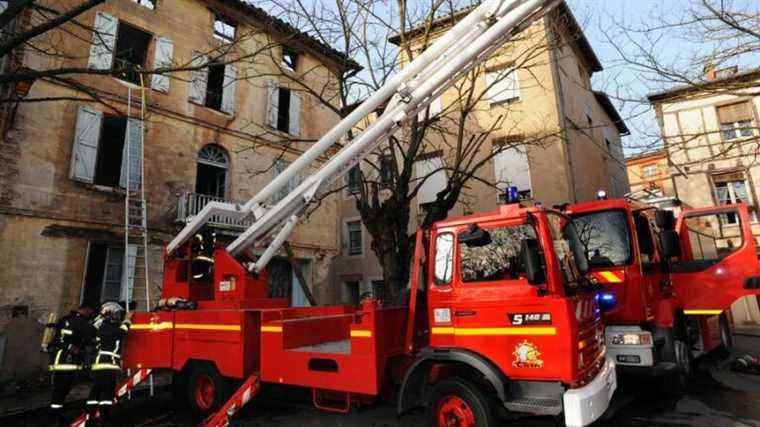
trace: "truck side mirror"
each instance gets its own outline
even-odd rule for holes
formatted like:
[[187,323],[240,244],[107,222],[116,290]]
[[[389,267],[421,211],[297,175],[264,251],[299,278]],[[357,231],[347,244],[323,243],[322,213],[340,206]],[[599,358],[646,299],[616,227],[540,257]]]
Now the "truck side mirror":
[[546,282],[546,277],[539,247],[538,241],[535,239],[524,239],[521,244],[521,249],[520,256],[528,282],[532,285],[538,285]]
[[655,222],[657,226],[660,230],[675,230],[675,217],[672,211],[666,210],[657,210],[655,213]]
[[672,230],[667,230],[659,232],[659,237],[662,249],[663,254],[666,259],[669,259],[673,257],[680,257],[681,255],[680,239],[679,238],[678,233]]
[[482,247],[487,245],[492,242],[491,237],[489,232],[477,226],[477,224],[472,224],[468,230],[459,234],[458,241],[459,239],[459,243],[463,244],[469,247]]

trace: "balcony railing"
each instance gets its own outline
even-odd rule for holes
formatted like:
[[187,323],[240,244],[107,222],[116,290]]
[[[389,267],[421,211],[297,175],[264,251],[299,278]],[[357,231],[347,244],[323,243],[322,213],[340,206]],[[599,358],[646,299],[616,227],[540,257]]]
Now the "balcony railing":
[[[208,195],[189,192],[185,192],[180,197],[178,202],[177,221],[183,223],[187,223],[205,207],[210,202],[214,201],[219,202],[233,203],[235,202],[222,198]],[[213,215],[207,224],[217,227],[241,230],[249,227],[252,223],[252,219],[243,219],[231,218],[224,215]]]

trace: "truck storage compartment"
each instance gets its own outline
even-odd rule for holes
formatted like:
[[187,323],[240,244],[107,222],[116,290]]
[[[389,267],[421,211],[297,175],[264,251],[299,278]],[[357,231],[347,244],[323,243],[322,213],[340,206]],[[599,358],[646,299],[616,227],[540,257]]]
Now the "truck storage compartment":
[[172,368],[174,337],[174,312],[168,311],[161,312],[134,312],[132,320],[132,325],[126,339],[127,343],[124,348],[123,357],[123,365],[127,368]]
[[379,393],[382,377],[388,358],[401,353],[406,309],[357,309],[349,307],[315,307],[280,310],[270,310],[263,313],[261,329],[261,372],[263,381],[352,393],[374,395]]

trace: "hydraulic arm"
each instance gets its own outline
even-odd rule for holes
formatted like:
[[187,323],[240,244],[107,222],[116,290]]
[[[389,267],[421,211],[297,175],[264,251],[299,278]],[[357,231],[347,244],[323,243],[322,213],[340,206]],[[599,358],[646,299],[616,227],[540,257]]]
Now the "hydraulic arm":
[[[262,270],[284,243],[309,205],[328,189],[332,181],[345,173],[398,130],[407,117],[412,117],[427,106],[474,67],[485,60],[515,34],[527,27],[554,6],[559,0],[486,0],[477,7],[346,117],[251,199],[243,205],[211,201],[184,227],[166,249],[171,253],[190,238],[213,217],[240,219],[253,217],[253,224],[226,248],[235,257],[253,245],[267,247],[250,270],[257,272]],[[268,206],[267,201],[291,180],[317,161],[319,157],[356,127],[359,122],[388,101],[387,107],[378,119],[344,146],[339,152],[273,206]]]

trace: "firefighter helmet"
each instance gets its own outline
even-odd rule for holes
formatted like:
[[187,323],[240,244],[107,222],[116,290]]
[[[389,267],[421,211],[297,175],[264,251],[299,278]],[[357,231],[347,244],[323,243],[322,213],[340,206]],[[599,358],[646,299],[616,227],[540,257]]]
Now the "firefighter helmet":
[[106,302],[101,306],[100,311],[100,315],[104,317],[104,318],[108,318],[114,320],[122,320],[124,310],[121,305],[116,302]]

